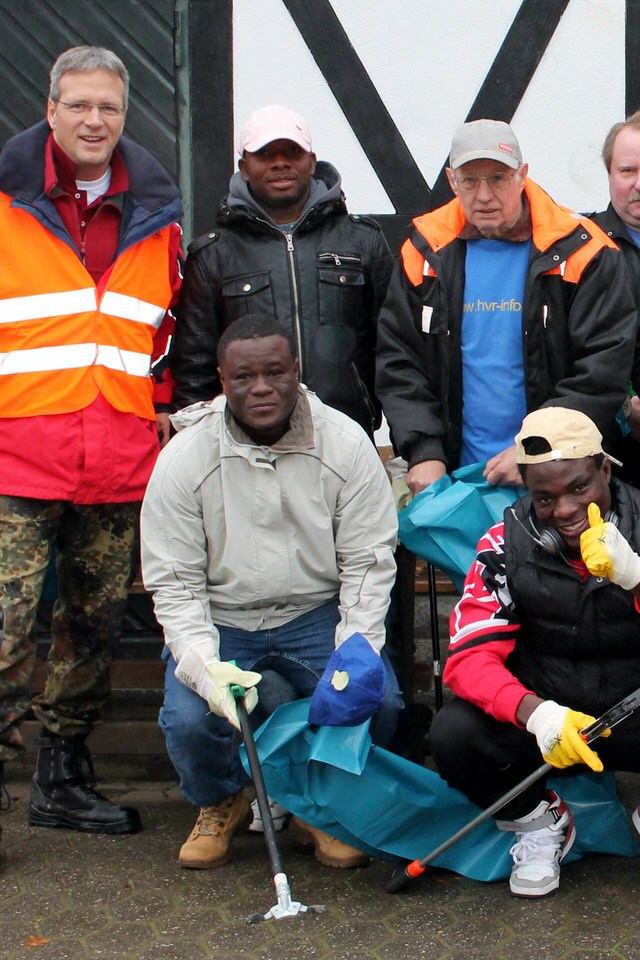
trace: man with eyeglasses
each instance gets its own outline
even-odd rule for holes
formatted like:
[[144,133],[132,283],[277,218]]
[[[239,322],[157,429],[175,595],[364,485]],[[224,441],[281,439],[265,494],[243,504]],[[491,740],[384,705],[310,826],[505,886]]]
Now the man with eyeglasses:
[[463,124],[454,134],[447,176],[455,198],[446,205],[414,219],[412,232],[404,244],[379,321],[376,387],[396,446],[409,465],[408,484],[414,496],[449,471],[470,463],[485,462],[484,476],[493,484],[520,484],[513,439],[525,414],[547,404],[577,408],[590,416],[609,437],[629,379],[638,319],[625,277],[624,260],[612,240],[595,224],[558,205],[531,179],[512,128],[502,121],[483,119]]
[[[30,709],[42,725],[29,811],[31,825],[68,828],[93,833],[124,834],[141,829],[137,810],[112,804],[95,790],[90,757],[85,741],[109,696],[109,666],[120,632],[136,550],[140,504],[162,440],[168,439],[169,385],[159,379],[173,322],[169,309],[179,293],[181,204],[176,187],[151,153],[122,136],[128,103],[128,73],[122,61],[108,49],[84,46],[64,51],[51,70],[46,120],[10,139],[0,154],[0,604],[5,619],[0,644],[0,783],[3,763],[25,752],[18,726]],[[45,690],[31,697],[35,647],[32,627],[52,554],[57,562],[57,587]]]

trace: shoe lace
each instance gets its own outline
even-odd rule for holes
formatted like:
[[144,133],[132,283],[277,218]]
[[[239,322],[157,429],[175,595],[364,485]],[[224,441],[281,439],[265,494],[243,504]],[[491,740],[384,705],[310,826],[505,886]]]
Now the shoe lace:
[[223,831],[231,815],[234,798],[231,798],[218,807],[202,808],[196,826],[197,831],[204,834],[215,834],[219,829]]
[[100,800],[106,800],[106,797],[96,789],[96,777],[91,755],[87,746],[82,742],[77,742],[73,744],[73,765],[75,786],[85,794],[92,802],[96,797]]
[[518,839],[509,851],[516,865],[535,862],[552,863],[559,858],[564,841],[564,833],[560,830],[549,828],[543,828],[539,830],[517,834]]

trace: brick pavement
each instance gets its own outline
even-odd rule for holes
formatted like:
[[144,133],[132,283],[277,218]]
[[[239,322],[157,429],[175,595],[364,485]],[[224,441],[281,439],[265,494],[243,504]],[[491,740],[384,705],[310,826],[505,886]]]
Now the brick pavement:
[[[182,871],[176,866],[176,854],[195,817],[171,780],[114,779],[117,767],[101,757],[98,770],[106,793],[122,802],[136,803],[144,816],[145,830],[132,837],[83,836],[69,831],[32,828],[25,823],[29,770],[8,771],[12,807],[2,818],[9,862],[0,875],[4,909],[0,917],[0,957],[4,960],[304,960],[604,960],[636,960],[640,955],[640,927],[637,908],[640,885],[640,860],[596,856],[564,868],[560,893],[537,903],[509,898],[504,882],[484,885],[440,871],[413,883],[407,893],[392,896],[383,889],[392,867],[379,861],[367,869],[344,872],[320,866],[309,853],[294,846],[288,834],[280,834],[282,851],[294,898],[308,904],[324,903],[325,913],[252,925],[245,922],[250,914],[267,911],[276,900],[262,838],[246,833],[235,840],[233,863],[213,872]],[[635,775],[621,778],[620,794],[630,808],[640,799],[640,783]]]
[[[119,738],[132,733],[112,724],[112,730],[97,729],[93,748],[99,783],[110,798],[139,806],[145,829],[133,837],[84,836],[70,831],[30,828],[26,822],[28,783],[34,759],[6,767],[12,807],[1,815],[8,863],[0,872],[4,909],[0,915],[0,960],[304,960],[606,960],[640,960],[640,935],[637,906],[640,889],[640,860],[595,856],[564,868],[560,892],[537,903],[510,898],[504,881],[486,885],[440,871],[430,872],[399,895],[386,894],[385,887],[393,866],[380,860],[365,870],[343,872],[320,866],[309,852],[296,847],[286,832],[278,835],[294,898],[308,904],[323,903],[325,913],[252,925],[246,922],[249,915],[266,912],[276,901],[266,849],[261,837],[245,833],[234,840],[234,861],[215,872],[182,871],[176,864],[177,851],[195,821],[195,811],[182,799],[166,758],[143,753],[162,741],[147,731],[140,744],[142,755],[107,755]],[[425,597],[417,597],[416,635],[420,660],[430,660]],[[640,778],[632,774],[619,778],[620,795],[630,810],[640,801]],[[440,599],[441,633],[446,638],[446,618],[453,599]],[[433,708],[431,690],[419,694]],[[27,723],[27,740],[31,744],[34,732]]]

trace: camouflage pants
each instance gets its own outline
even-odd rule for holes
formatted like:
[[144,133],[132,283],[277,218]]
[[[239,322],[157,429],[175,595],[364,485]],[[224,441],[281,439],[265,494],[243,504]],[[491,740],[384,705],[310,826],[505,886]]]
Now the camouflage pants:
[[[68,502],[0,496],[0,603],[4,616],[4,632],[0,634],[0,761],[17,756],[24,748],[17,726],[30,709],[51,732],[69,736],[90,732],[110,694],[109,668],[114,648],[119,641],[137,541],[139,503],[79,505]],[[53,610],[51,639],[44,690],[32,698],[31,687],[36,648],[32,633],[52,550],[56,555],[58,591]]]

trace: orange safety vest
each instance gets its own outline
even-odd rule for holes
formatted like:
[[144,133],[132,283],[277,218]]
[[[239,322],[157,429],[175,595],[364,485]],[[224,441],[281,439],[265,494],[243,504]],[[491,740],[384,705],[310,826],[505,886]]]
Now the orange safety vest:
[[0,259],[0,417],[14,417],[66,413],[83,409],[101,393],[115,409],[155,420],[150,372],[154,336],[172,299],[169,265],[170,225],[121,253],[101,282],[99,290],[73,248],[45,229],[31,213],[11,206],[11,197],[0,193],[0,234],[6,239]]

